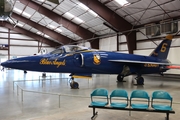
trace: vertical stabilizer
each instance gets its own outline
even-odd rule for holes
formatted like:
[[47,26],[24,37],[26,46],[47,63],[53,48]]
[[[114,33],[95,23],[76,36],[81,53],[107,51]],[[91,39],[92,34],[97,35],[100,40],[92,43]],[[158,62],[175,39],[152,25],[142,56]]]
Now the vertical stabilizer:
[[163,40],[157,47],[150,55],[150,56],[155,57],[157,57],[161,59],[166,59],[168,55],[172,40],[173,36],[171,35],[166,36],[166,39]]

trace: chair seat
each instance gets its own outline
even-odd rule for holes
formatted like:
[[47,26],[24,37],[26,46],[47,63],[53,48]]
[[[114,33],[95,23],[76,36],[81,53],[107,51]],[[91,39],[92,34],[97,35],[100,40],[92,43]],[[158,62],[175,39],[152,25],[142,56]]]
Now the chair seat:
[[106,102],[100,101],[93,101],[92,103],[91,101],[91,106],[105,106],[109,103]]
[[127,107],[127,103],[117,103],[113,102],[112,104],[111,102],[111,107],[119,108],[123,108]]
[[148,105],[146,104],[133,104],[130,106],[134,109],[148,109]]
[[167,105],[163,105],[157,104],[156,105],[152,105],[153,108],[157,110],[171,110],[173,109],[169,106]]

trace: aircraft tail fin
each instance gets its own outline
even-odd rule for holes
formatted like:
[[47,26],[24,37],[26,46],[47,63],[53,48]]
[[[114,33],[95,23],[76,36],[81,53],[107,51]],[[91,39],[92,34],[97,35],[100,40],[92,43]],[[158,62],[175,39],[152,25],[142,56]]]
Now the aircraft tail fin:
[[163,40],[157,47],[150,55],[150,56],[155,57],[162,59],[167,59],[167,58],[169,51],[173,36],[171,35],[166,36],[166,39]]

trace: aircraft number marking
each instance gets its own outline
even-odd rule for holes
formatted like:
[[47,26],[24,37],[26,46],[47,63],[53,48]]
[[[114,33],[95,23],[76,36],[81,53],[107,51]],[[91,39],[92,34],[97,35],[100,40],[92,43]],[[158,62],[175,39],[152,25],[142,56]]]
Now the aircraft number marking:
[[167,45],[167,43],[163,43],[163,44],[160,51],[163,52],[165,52],[167,48],[168,43]]
[[159,67],[159,65],[157,64],[144,64],[144,67]]

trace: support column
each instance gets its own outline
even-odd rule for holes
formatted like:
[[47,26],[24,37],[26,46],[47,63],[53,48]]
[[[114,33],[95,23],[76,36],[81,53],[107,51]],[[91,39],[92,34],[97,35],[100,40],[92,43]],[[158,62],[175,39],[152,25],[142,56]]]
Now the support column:
[[10,29],[8,29],[8,61],[10,58]]
[[131,31],[133,32],[129,32],[125,34],[127,42],[127,45],[129,50],[129,54],[133,54],[133,50],[136,50],[136,31]]

